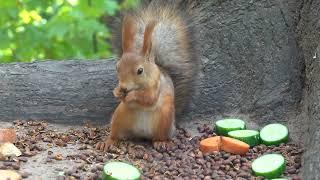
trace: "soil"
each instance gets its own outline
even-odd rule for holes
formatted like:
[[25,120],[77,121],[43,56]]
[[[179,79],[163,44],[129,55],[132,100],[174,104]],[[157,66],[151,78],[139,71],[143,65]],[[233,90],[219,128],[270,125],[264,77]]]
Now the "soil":
[[[213,129],[206,124],[198,125],[198,136],[182,128],[178,128],[177,133],[173,141],[174,146],[169,149],[160,151],[156,151],[148,141],[122,142],[108,153],[101,152],[94,149],[94,145],[105,137],[109,132],[109,127],[93,127],[89,125],[73,127],[45,123],[41,121],[14,121],[13,125],[18,134],[18,141],[14,144],[22,151],[23,155],[19,157],[11,157],[4,161],[0,161],[0,169],[12,169],[17,170],[25,179],[101,179],[101,172],[104,164],[109,161],[116,160],[128,162],[139,168],[142,172],[142,179],[264,179],[252,175],[251,167],[251,163],[254,159],[263,154],[274,153],[280,153],[286,158],[286,170],[282,177],[289,177],[292,179],[300,179],[301,157],[303,153],[303,149],[298,145],[291,142],[277,146],[279,147],[261,145],[251,148],[248,153],[242,156],[238,155],[233,155],[222,151],[209,154],[203,154],[199,149],[199,141],[207,137],[215,136]],[[5,126],[11,126],[9,123]],[[3,123],[0,127],[4,127]]]

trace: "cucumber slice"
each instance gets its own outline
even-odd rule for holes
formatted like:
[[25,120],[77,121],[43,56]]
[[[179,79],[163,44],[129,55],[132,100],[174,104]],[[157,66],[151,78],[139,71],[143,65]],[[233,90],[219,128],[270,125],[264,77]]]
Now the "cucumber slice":
[[103,169],[102,178],[104,180],[139,180],[141,176],[139,169],[138,169],[132,165],[123,162],[119,162],[115,161],[116,162],[110,162],[105,165]]
[[245,129],[245,122],[239,119],[222,119],[224,120],[219,120],[215,123],[216,127],[216,133],[219,135],[227,136],[228,132],[236,130],[240,130]]
[[248,144],[252,147],[257,145],[260,144],[260,139],[259,132],[254,130],[234,130],[236,131],[232,131],[228,132],[228,136],[232,137],[233,138],[237,139],[244,142]]
[[256,176],[262,176],[269,179],[276,178],[280,177],[280,176],[285,170],[285,160],[283,156],[279,154],[269,154],[261,156],[253,161],[252,165],[252,169]]
[[260,137],[262,141],[263,144],[268,145],[276,145],[276,146],[282,143],[284,143],[288,141],[289,132],[287,127],[281,124],[275,123],[277,124],[270,124],[262,128],[260,132]]

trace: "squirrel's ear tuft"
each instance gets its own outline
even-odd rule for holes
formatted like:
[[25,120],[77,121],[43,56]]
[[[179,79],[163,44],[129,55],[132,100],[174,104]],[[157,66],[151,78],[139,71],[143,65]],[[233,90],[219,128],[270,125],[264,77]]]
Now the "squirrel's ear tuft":
[[130,16],[125,16],[123,20],[122,27],[122,47],[123,53],[127,52],[131,52],[134,51],[134,43],[136,31],[136,25],[133,18]]
[[152,21],[148,23],[145,29],[144,36],[142,51],[141,50],[142,55],[149,58],[151,49],[152,47],[152,34],[155,27],[157,23],[156,21]]

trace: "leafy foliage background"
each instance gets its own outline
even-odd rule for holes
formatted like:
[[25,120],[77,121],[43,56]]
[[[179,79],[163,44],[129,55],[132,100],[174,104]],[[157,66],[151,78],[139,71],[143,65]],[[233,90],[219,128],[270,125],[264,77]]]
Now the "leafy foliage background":
[[121,2],[116,0],[0,0],[0,63],[13,62],[28,62],[36,60],[51,59],[57,60],[70,59],[96,59],[108,57],[112,55],[109,42],[111,35],[108,28],[108,25],[103,22],[110,17],[116,15],[117,11],[136,6],[140,0],[122,0]]

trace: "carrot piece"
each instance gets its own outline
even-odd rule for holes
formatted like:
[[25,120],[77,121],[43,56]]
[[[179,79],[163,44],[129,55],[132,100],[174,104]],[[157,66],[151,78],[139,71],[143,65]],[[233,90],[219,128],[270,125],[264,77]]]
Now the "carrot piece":
[[221,136],[221,150],[234,154],[238,154],[241,155],[247,153],[249,150],[249,145],[239,140],[233,138]]
[[219,151],[220,149],[221,140],[220,136],[216,136],[214,137],[210,137],[205,139],[201,141],[200,142],[200,150],[204,153],[208,153],[216,151]]
[[0,143],[10,142],[11,143],[15,142],[17,137],[16,138],[16,133],[14,129],[10,128],[6,128],[8,129],[0,129]]

